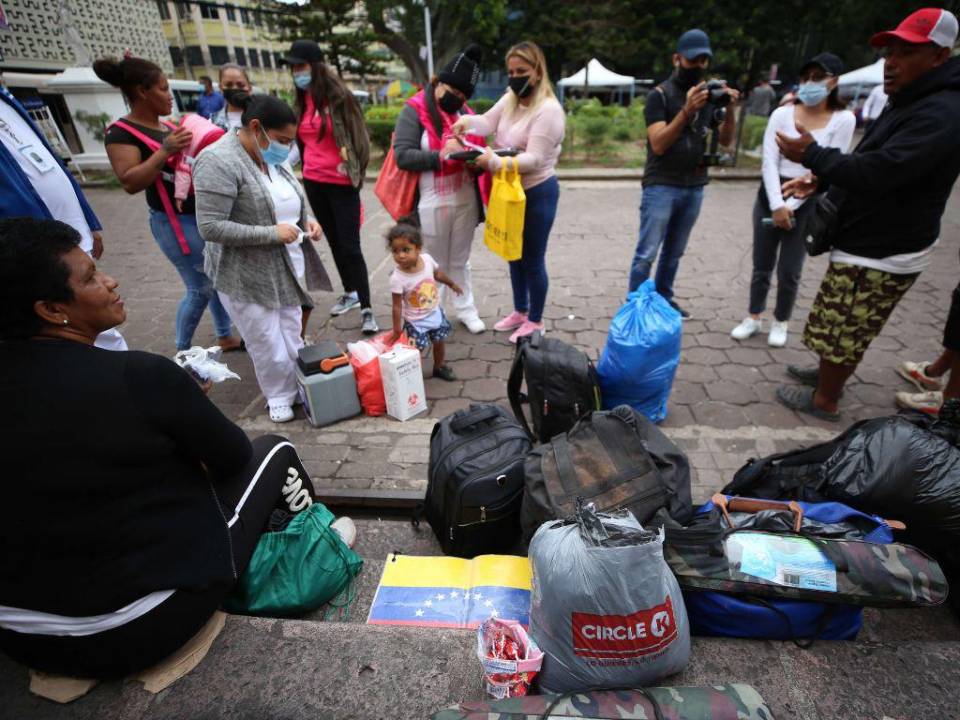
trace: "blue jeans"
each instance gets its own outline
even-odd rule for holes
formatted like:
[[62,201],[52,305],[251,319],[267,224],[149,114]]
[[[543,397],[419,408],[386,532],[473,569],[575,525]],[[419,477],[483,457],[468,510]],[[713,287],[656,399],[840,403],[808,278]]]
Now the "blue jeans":
[[554,176],[527,190],[521,259],[509,263],[510,275],[513,294],[514,309],[519,312],[526,312],[531,323],[541,321],[549,284],[545,261],[547,243],[557,209],[559,196],[559,184]]
[[219,299],[208,276],[204,272],[204,242],[199,233],[195,215],[177,215],[191,254],[184,255],[166,213],[150,208],[150,228],[159,248],[175,267],[184,283],[186,292],[179,304],[176,315],[176,348],[182,350],[191,347],[193,336],[205,309],[209,305],[217,338],[223,338],[231,335],[231,319]]
[[656,289],[667,300],[673,298],[673,285],[682,256],[701,207],[703,195],[703,186],[689,187],[662,185],[653,185],[643,188],[640,212],[640,234],[630,272],[629,291],[633,291],[649,277],[651,268],[660,250],[660,256],[655,277]]

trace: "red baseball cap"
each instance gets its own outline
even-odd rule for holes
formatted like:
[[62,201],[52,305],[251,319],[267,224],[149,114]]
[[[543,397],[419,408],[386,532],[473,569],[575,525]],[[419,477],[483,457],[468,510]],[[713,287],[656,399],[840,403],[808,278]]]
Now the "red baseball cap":
[[877,47],[889,45],[892,40],[897,39],[913,44],[933,43],[941,47],[952,48],[958,37],[958,20],[950,11],[938,8],[924,8],[913,13],[903,20],[895,30],[882,32],[873,35],[868,43],[872,46]]

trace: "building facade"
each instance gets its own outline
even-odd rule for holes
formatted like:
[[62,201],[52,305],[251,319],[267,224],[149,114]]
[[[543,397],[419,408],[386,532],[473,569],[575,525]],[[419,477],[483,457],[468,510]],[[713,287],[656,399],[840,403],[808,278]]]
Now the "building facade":
[[0,17],[5,17],[6,27],[0,26],[0,69],[21,72],[58,72],[70,67],[91,65],[94,59],[104,56],[122,57],[125,49],[155,62],[168,72],[173,68],[156,3],[145,0],[0,0]]
[[231,0],[216,2],[193,0],[156,0],[155,4],[169,48],[168,63],[173,66],[174,77],[193,79],[206,75],[216,81],[218,68],[225,63],[235,63],[245,67],[253,84],[266,91],[292,88],[289,71],[279,65],[279,60],[289,47],[289,42],[281,39],[284,21],[291,12],[290,6],[266,0]]

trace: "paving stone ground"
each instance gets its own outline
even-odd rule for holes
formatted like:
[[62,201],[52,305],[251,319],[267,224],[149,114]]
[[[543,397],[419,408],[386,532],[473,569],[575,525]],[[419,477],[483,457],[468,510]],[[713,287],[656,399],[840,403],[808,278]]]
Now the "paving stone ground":
[[[894,412],[893,392],[908,388],[892,371],[900,359],[931,359],[937,355],[950,295],[960,271],[960,193],[951,196],[933,263],[904,298],[849,385],[842,405],[843,423],[834,425],[802,416],[781,406],[773,395],[788,363],[810,363],[816,358],[799,343],[800,331],[827,263],[824,257],[808,259],[787,348],[769,349],[764,334],[738,344],[728,332],[745,315],[751,265],[751,210],[758,184],[754,181],[711,184],[676,282],[677,300],[693,314],[684,326],[683,351],[664,428],[689,454],[694,471],[694,493],[699,500],[718,489],[747,458],[827,439],[856,419]],[[454,383],[426,379],[429,414],[402,424],[387,418],[359,418],[322,429],[313,428],[302,418],[280,427],[268,420],[249,358],[244,353],[227,355],[229,365],[243,377],[214,388],[210,398],[252,434],[281,431],[296,443],[318,489],[419,493],[425,486],[428,438],[434,420],[473,402],[504,402],[512,349],[504,335],[489,332],[474,337],[461,328],[448,343],[448,356],[459,378]],[[622,302],[638,227],[639,182],[631,181],[573,181],[562,182],[560,205],[547,256],[551,285],[545,315],[548,331],[599,359],[609,321]],[[178,276],[154,244],[147,225],[145,202],[116,190],[92,190],[87,193],[104,224],[106,252],[101,264],[120,281],[129,315],[123,330],[132,348],[173,355],[173,318],[183,289]],[[368,186],[363,193],[367,219],[361,235],[380,324],[390,323],[388,278],[392,263],[381,238],[390,221]],[[485,249],[478,229],[473,258],[474,290],[480,312],[489,325],[512,308],[506,266]],[[335,301],[336,293],[319,293],[309,335],[347,342],[360,337],[356,311],[331,320],[325,310]],[[212,327],[206,315],[195,337],[195,344],[213,344]],[[321,254],[335,277],[329,250],[321,242]],[[424,359],[426,375],[432,360]]]

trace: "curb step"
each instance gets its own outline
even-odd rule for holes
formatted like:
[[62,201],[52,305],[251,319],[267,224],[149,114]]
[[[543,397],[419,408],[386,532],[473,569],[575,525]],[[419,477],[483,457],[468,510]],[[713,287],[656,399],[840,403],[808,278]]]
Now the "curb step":
[[[99,720],[103,718],[142,718],[146,720],[193,718],[418,719],[456,702],[483,699],[473,633],[454,630],[376,626],[356,627],[351,624],[231,617],[207,657],[195,670],[158,695],[150,695],[133,680],[100,683],[85,697],[62,707],[28,694],[26,670],[0,657],[0,698],[6,717],[66,720]],[[750,683],[763,695],[777,720],[848,720],[852,718],[948,717],[955,706],[955,680],[960,659],[960,642],[820,643],[805,651],[789,643],[694,638],[690,662],[685,671],[664,681],[663,685],[709,685],[730,682]]]

